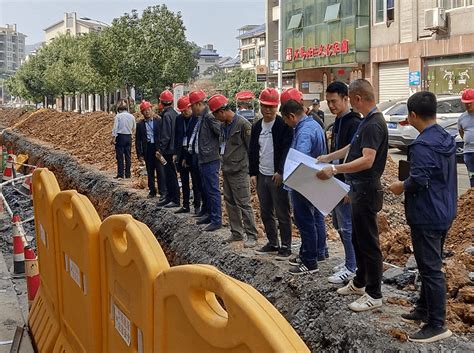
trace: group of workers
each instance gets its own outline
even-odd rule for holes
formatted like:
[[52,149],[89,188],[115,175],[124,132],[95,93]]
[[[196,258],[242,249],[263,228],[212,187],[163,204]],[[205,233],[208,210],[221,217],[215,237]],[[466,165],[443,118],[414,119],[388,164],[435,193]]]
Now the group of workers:
[[[279,94],[273,87],[263,90],[259,97],[262,118],[251,123],[231,109],[227,96],[216,94],[209,98],[203,90],[193,91],[177,100],[177,113],[173,108],[173,94],[167,90],[161,93],[159,99],[164,108],[159,116],[155,116],[151,103],[144,101],[139,106],[145,119],[137,123],[135,144],[138,158],[146,164],[150,199],[160,195],[158,206],[169,209],[176,208],[175,213],[193,213],[197,225],[204,225],[203,231],[212,232],[222,227],[220,175],[222,170],[223,192],[231,233],[226,243],[243,240],[246,248],[257,247],[257,229],[251,201],[251,184],[256,190],[267,241],[256,253],[275,255],[277,260],[288,261],[293,276],[318,272],[318,263],[328,258],[324,215],[301,194],[283,184],[283,173],[286,157],[290,147],[329,165],[313,176],[323,180],[334,177],[350,185],[350,192],[332,211],[333,224],[340,235],[345,254],[345,261],[334,268],[334,274],[328,278],[330,283],[346,284],[337,290],[337,294],[360,296],[348,306],[354,312],[371,310],[382,306],[381,286],[383,266],[376,215],[382,208],[384,191],[381,182],[388,154],[388,129],[382,113],[377,110],[373,86],[362,78],[347,84],[337,81],[330,83],[325,92],[329,109],[336,117],[328,155],[323,113],[318,113],[319,100],[314,102],[314,108],[309,111],[303,106],[303,94],[294,87]],[[442,268],[442,249],[447,232],[455,216],[457,198],[455,148],[453,137],[436,124],[436,97],[430,92],[418,92],[408,99],[409,122],[421,133],[409,150],[410,172],[406,181],[392,184],[389,190],[396,194],[405,193],[406,220],[410,226],[414,252],[422,282],[420,299],[412,313],[401,315],[404,320],[425,323],[419,331],[408,336],[414,342],[433,342],[450,336],[451,332],[445,327],[445,280]],[[130,148],[135,119],[119,105],[113,131],[117,154],[118,178],[130,178]],[[301,237],[299,253],[292,257],[292,212]],[[471,115],[474,102],[471,95],[471,100],[462,99]],[[472,115],[468,127],[463,133],[472,134]],[[191,211],[191,186],[193,194]]]

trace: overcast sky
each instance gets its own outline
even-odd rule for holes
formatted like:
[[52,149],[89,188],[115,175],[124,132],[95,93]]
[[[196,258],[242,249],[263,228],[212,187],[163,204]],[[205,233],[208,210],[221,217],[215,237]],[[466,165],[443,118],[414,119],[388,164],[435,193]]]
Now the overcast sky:
[[264,24],[264,0],[167,0],[163,1],[131,0],[126,1],[122,0],[0,0],[0,25],[17,23],[17,30],[27,35],[26,44],[33,44],[44,40],[44,28],[62,19],[65,12],[77,12],[79,17],[87,17],[109,23],[115,18],[133,9],[141,11],[148,6],[165,3],[171,11],[182,11],[185,26],[187,30],[187,38],[201,46],[211,42],[222,56],[236,56],[239,42],[234,38],[238,35],[237,29],[248,24]]

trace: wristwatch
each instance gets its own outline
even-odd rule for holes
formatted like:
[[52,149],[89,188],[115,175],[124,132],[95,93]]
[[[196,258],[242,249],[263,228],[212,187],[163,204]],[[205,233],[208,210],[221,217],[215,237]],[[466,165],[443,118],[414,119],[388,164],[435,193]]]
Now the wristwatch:
[[336,168],[335,165],[331,165],[332,167],[332,171],[333,175],[337,175],[338,173]]

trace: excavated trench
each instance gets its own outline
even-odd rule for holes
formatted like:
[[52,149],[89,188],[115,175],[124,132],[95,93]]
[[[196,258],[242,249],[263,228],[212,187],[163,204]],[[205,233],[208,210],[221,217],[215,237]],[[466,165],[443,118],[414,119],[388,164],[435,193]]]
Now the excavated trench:
[[[274,305],[291,324],[313,352],[324,350],[339,351],[359,350],[366,351],[444,351],[448,350],[465,351],[474,351],[472,335],[456,335],[440,344],[422,345],[404,342],[406,338],[405,331],[415,331],[417,327],[400,323],[399,314],[408,310],[397,305],[386,305],[380,310],[370,313],[351,313],[346,307],[352,298],[342,298],[335,293],[337,287],[328,283],[326,279],[334,264],[322,264],[320,274],[312,276],[293,277],[287,273],[288,265],[257,256],[252,252],[222,244],[222,241],[228,234],[226,229],[214,234],[201,232],[188,216],[179,216],[165,210],[159,210],[156,205],[156,201],[144,198],[145,191],[132,189],[122,182],[115,181],[108,173],[98,171],[93,167],[81,164],[70,155],[10,130],[3,133],[3,140],[13,142],[16,153],[24,153],[29,155],[31,163],[41,163],[55,173],[62,190],[75,189],[89,197],[102,219],[113,214],[127,213],[149,226],[167,255],[170,264],[175,265],[191,263],[202,263],[214,265],[224,272],[255,287]],[[407,295],[389,286],[384,286],[384,296],[400,296]]]

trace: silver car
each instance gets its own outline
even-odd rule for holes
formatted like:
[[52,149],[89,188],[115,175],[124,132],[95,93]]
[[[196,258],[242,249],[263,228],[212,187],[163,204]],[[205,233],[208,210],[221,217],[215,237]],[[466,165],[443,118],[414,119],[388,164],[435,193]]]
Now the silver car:
[[[383,111],[389,133],[389,146],[398,148],[403,151],[414,141],[419,134],[417,130],[408,124],[407,119],[408,112],[407,107],[406,100],[403,100],[396,103],[391,107]],[[450,127],[450,131],[454,125],[455,126],[460,116],[465,110],[465,108],[461,101],[459,96],[440,95],[437,98],[438,103],[437,108],[437,123],[444,128]],[[460,140],[459,135],[455,139]]]

